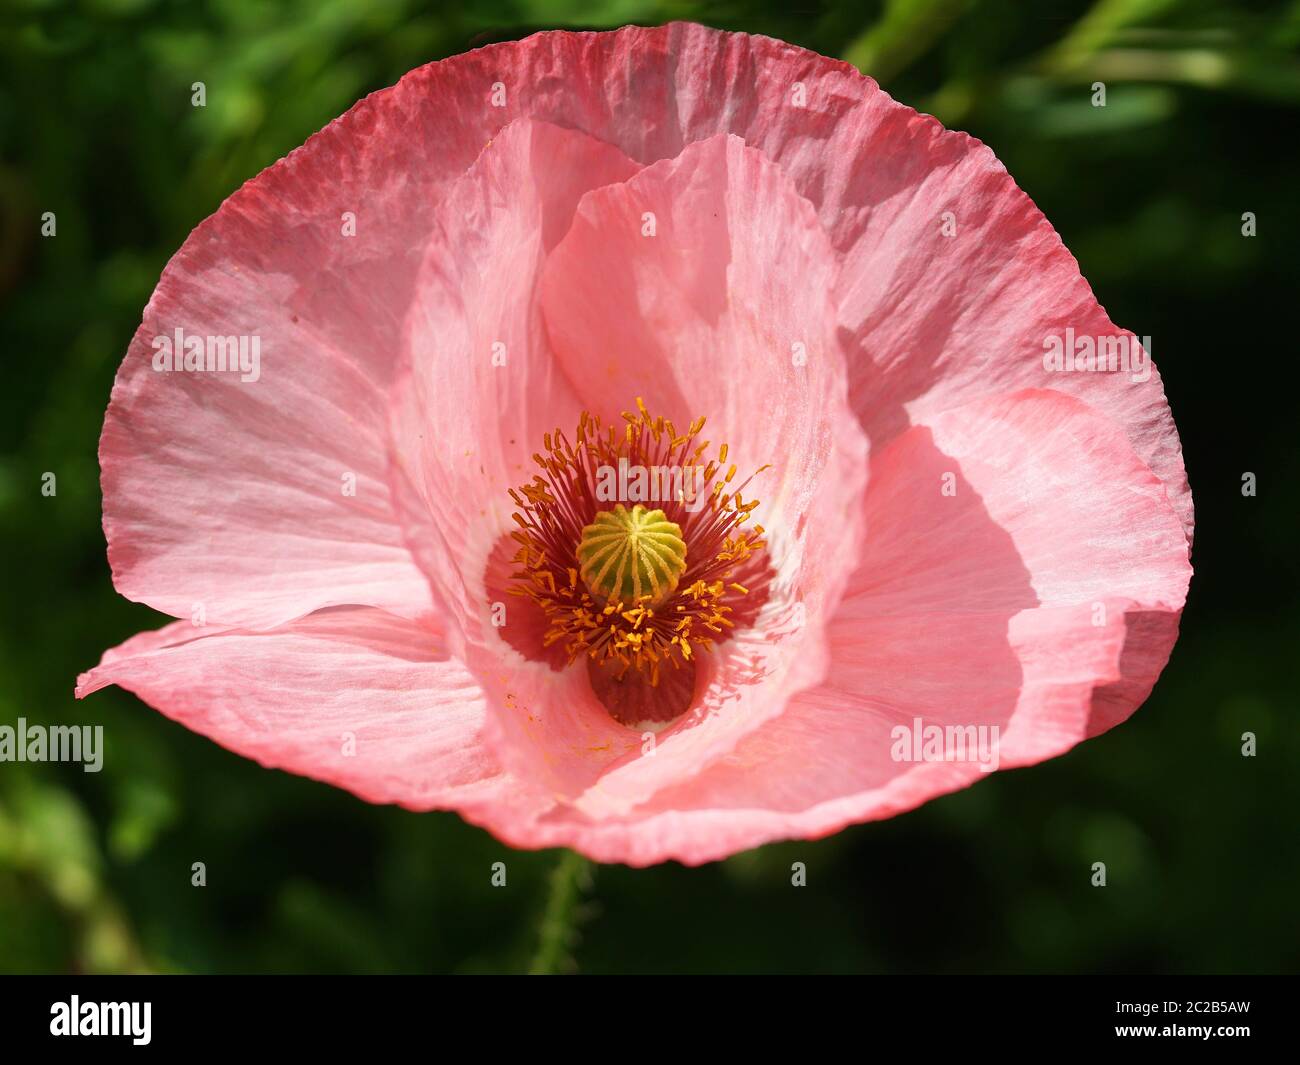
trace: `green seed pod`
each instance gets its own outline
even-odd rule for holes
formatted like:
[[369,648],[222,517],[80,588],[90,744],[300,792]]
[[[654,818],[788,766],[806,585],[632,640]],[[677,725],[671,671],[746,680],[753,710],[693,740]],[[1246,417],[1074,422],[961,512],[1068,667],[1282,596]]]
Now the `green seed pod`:
[[644,597],[649,597],[649,606],[659,605],[673,594],[686,567],[686,548],[679,525],[668,520],[662,510],[649,510],[637,503],[630,511],[619,503],[614,509],[598,513],[593,523],[584,528],[577,552],[581,576],[591,594],[603,602],[618,601],[630,608]]

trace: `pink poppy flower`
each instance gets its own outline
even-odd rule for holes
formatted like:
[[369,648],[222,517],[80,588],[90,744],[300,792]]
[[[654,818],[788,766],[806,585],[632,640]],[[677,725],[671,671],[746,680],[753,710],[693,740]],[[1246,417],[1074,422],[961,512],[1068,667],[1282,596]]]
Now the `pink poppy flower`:
[[167,265],[117,377],[100,447],[108,557],[120,592],[181,620],[112,649],[78,683],[79,696],[117,683],[175,720],[260,763],[338,785],[371,802],[454,811],[518,847],[570,846],[600,861],[702,863],[775,839],[816,837],[907,810],[1000,768],[1039,763],[1126,719],[1145,698],[1171,652],[1188,582],[1192,507],[1175,426],[1147,352],[1108,319],[1057,234],[984,145],[896,102],[849,66],[770,39],[676,24],[606,33],[545,33],[427,65],[366,100],[234,193]]

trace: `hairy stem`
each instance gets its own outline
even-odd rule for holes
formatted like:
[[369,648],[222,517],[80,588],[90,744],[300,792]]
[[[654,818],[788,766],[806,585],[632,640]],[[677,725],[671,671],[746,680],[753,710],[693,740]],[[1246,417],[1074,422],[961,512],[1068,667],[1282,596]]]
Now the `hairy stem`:
[[530,974],[538,975],[553,974],[570,967],[573,960],[570,954],[580,916],[580,904],[583,893],[590,888],[592,874],[591,863],[576,852],[565,851],[561,855],[549,878],[547,902],[540,924],[538,946],[529,969]]

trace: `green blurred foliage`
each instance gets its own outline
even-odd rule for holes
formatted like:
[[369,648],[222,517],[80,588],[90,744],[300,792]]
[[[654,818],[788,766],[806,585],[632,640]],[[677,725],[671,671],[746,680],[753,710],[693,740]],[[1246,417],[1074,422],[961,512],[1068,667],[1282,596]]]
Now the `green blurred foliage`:
[[[25,0],[0,13],[0,335],[5,371],[0,428],[0,528],[4,536],[5,592],[0,620],[0,720],[105,725],[105,771],[0,763],[0,970],[7,971],[922,971],[1294,971],[1299,967],[1296,700],[1295,417],[1286,322],[1296,282],[1300,4],[1148,0],[1024,4],[1018,0],[888,0],[876,3],[471,1],[448,8],[406,0],[211,0]],[[700,870],[592,868],[564,855],[514,853],[455,817],[369,806],[324,785],[264,770],[175,725],[116,688],[77,704],[72,680],[108,647],[162,619],[113,593],[99,523],[96,442],[115,369],[166,259],[223,197],[363,96],[424,62],[543,27],[605,27],[678,18],[771,35],[854,61],[898,98],[986,141],[1058,228],[1115,321],[1150,336],[1181,431],[1198,508],[1195,581],[1180,643],[1149,704],[1126,725],[1041,767],[1004,773],[908,815],[815,842],[773,845]],[[43,210],[58,212],[58,239],[39,238]],[[1108,862],[1109,887],[1090,887],[1090,864]],[[1258,757],[1239,756],[1243,731],[1259,735]],[[808,887],[790,887],[791,862],[807,863]],[[1241,237],[1242,212],[1258,213],[1259,236]],[[490,886],[492,862],[507,861],[508,886]],[[208,107],[190,107],[191,84],[208,84]],[[1258,474],[1259,497],[1241,496],[1242,472]],[[1108,107],[1090,106],[1094,81],[1107,83]],[[57,496],[40,494],[43,472],[57,473]],[[207,887],[190,886],[195,861],[206,863]]]

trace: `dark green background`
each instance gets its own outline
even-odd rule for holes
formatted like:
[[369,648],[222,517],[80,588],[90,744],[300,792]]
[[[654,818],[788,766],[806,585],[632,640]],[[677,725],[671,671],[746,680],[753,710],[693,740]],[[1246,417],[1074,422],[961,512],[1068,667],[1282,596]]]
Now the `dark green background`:
[[[1300,966],[1297,920],[1296,536],[1295,357],[1300,6],[1167,0],[842,3],[467,2],[453,15],[425,3],[104,1],[21,4],[0,14],[0,340],[0,517],[5,575],[0,631],[0,722],[103,723],[107,745],[104,771],[0,763],[0,971],[493,971],[555,966],[592,971],[1296,971]],[[164,619],[113,593],[101,533],[96,445],[114,372],[165,260],[228,193],[359,99],[423,62],[548,26],[606,27],[677,18],[769,34],[856,62],[896,97],[986,141],[1061,232],[1113,319],[1152,341],[1182,438],[1197,505],[1196,570],[1181,639],[1152,699],[1128,724],[1047,764],[1005,773],[892,821],[853,828],[823,842],[774,845],[701,869],[599,867],[589,881],[559,853],[514,853],[454,817],[370,806],[328,786],[262,769],[171,723],[118,688],[75,703],[72,681],[109,646]],[[489,887],[489,866],[507,860],[509,887]],[[58,212],[58,238],[39,237],[43,210]],[[192,81],[207,82],[207,109],[189,106]],[[190,864],[207,863],[208,887],[190,888]],[[1094,860],[1108,863],[1109,886],[1089,886]],[[1092,108],[1089,85],[1106,81],[1109,106]],[[789,886],[794,860],[808,864],[808,887]],[[1240,735],[1257,733],[1259,756],[1242,758]],[[57,472],[58,496],[40,495],[42,472]],[[1257,213],[1258,237],[1240,235],[1244,211]],[[1258,475],[1258,497],[1242,497],[1243,472]]]

